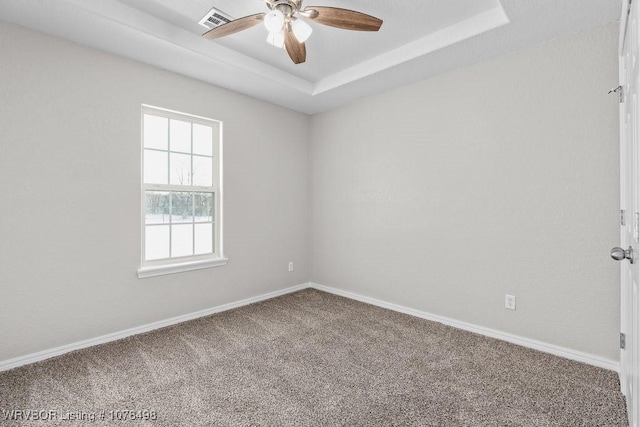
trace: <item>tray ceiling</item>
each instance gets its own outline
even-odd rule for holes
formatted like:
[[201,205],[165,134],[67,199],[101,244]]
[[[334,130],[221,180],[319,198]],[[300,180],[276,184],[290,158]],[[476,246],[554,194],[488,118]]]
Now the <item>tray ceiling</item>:
[[207,30],[197,23],[213,6],[235,18],[267,11],[263,1],[256,0],[4,0],[0,3],[0,19],[153,65],[309,114],[326,110],[374,94],[517,49],[609,22],[618,18],[620,4],[618,0],[439,0],[387,0],[380,2],[365,0],[307,0],[304,5],[331,6],[356,10],[381,18],[384,22],[379,33],[348,31],[320,25],[311,21],[313,33],[307,43],[307,63],[294,65],[285,52],[266,43],[266,29],[261,25],[216,41],[205,40],[200,35]]

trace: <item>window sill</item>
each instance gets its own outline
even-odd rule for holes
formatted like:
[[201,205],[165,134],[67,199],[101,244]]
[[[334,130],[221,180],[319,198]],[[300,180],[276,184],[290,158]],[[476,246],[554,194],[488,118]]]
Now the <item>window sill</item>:
[[142,267],[136,271],[139,279],[158,276],[162,275],[166,275],[196,270],[222,266],[227,264],[228,260],[227,258],[212,258],[214,259],[209,259],[186,262],[172,264],[153,266]]

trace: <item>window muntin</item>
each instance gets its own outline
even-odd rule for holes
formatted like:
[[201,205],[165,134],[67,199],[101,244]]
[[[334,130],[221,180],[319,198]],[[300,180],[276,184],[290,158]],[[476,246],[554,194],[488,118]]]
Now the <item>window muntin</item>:
[[147,106],[143,106],[142,113],[142,182],[142,266],[163,265],[218,258],[222,258],[220,218],[220,145],[221,123],[217,121]]

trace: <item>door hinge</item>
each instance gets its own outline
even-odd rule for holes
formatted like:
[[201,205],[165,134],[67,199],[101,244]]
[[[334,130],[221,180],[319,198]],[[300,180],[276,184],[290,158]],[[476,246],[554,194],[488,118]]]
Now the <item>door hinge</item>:
[[612,89],[608,92],[609,94],[613,93],[617,93],[618,95],[619,104],[620,103],[624,103],[624,95],[623,88],[620,84],[618,87]]
[[620,333],[620,349],[623,349],[623,351],[626,347],[626,336],[624,333]]
[[625,210],[620,210],[620,225],[623,226],[625,225]]

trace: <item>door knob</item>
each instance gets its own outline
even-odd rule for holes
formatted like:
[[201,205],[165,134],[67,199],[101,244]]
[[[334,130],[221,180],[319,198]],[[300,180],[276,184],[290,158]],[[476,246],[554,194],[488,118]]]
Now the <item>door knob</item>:
[[617,261],[620,261],[626,259],[630,260],[631,264],[633,264],[634,263],[633,250],[632,246],[628,246],[630,247],[626,250],[625,250],[619,247],[615,247],[611,250],[610,254],[613,259]]

